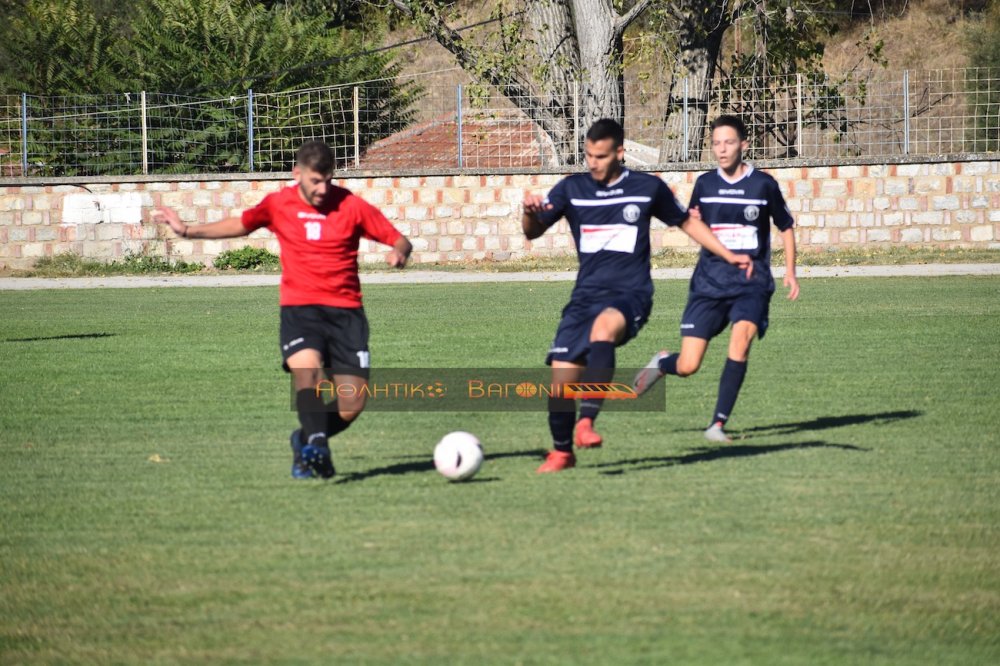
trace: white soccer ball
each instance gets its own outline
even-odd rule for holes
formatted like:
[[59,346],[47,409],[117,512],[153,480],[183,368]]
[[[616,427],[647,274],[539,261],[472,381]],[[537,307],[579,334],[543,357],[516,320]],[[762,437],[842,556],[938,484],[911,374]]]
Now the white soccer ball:
[[469,479],[477,473],[484,460],[481,444],[477,437],[467,432],[457,431],[446,434],[434,448],[434,464],[437,471],[450,480],[457,481]]

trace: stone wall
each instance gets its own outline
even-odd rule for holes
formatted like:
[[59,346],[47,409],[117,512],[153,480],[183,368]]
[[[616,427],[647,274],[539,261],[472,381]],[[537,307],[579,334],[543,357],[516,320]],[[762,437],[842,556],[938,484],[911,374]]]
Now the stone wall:
[[[143,253],[208,263],[222,251],[249,244],[279,251],[274,237],[262,230],[245,239],[215,241],[175,239],[167,229],[147,223],[152,206],[171,205],[189,222],[208,223],[239,213],[289,182],[287,176],[245,175],[237,177],[77,178],[48,183],[35,180],[0,179],[0,267],[29,268],[39,257],[68,252],[105,261]],[[797,222],[797,240],[803,251],[892,245],[1000,248],[1000,160],[981,161],[766,168],[779,182]],[[396,226],[414,242],[416,263],[562,255],[573,250],[564,222],[535,242],[526,241],[520,231],[520,203],[525,191],[545,192],[561,177],[557,174],[514,174],[343,178],[336,181],[379,207]],[[666,248],[694,249],[684,233],[657,225],[652,237],[654,250]],[[661,174],[683,202],[687,202],[695,179],[706,166],[699,169]],[[361,261],[381,262],[383,249],[364,241]]]

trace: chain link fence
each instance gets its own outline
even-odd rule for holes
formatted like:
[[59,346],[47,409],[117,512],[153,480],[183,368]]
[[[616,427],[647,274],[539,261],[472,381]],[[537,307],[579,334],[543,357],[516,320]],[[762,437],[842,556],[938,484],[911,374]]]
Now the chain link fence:
[[[512,100],[485,86],[455,83],[453,70],[414,77],[417,101],[409,113],[389,117],[384,111],[388,81],[278,93],[254,93],[213,99],[149,92],[53,97],[26,95],[0,96],[0,177],[129,175],[140,174],[277,172],[290,171],[297,147],[305,140],[322,139],[334,148],[339,168],[348,171],[402,171],[418,173],[453,170],[540,169],[580,162],[583,132],[578,89],[567,92],[560,132],[530,115],[528,100]],[[705,124],[721,112],[739,115],[748,125],[751,143],[749,159],[825,160],[1000,153],[1000,69],[969,69],[887,72],[865,78],[805,77],[731,80],[713,87],[708,105],[691,103],[683,93],[672,99],[661,81],[630,81],[625,84],[624,107],[628,162],[645,167],[712,160]],[[677,131],[669,116],[683,113],[685,121]]]

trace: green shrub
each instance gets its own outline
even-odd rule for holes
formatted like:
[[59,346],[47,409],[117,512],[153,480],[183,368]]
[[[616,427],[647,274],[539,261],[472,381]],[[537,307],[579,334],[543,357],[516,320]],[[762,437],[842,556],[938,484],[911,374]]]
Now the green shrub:
[[258,248],[246,246],[235,250],[228,250],[219,254],[213,262],[214,267],[221,270],[229,269],[238,270],[264,270],[277,269],[280,264],[278,256],[264,248]]

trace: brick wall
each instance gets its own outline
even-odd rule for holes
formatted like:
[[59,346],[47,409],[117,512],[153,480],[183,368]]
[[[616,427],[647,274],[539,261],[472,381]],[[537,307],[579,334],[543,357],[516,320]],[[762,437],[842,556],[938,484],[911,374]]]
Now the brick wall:
[[[290,181],[274,175],[217,179],[195,177],[71,180],[48,183],[14,179],[0,180],[0,267],[27,268],[39,257],[68,252],[105,260],[143,253],[208,263],[223,250],[250,244],[278,251],[277,243],[267,231],[257,231],[247,239],[213,241],[176,239],[165,229],[147,223],[151,208],[159,204],[176,207],[185,221],[201,223],[217,221],[253,205]],[[891,244],[1000,248],[1000,160],[876,165],[784,167],[766,170],[777,178],[796,218],[798,242],[803,251]],[[564,222],[535,242],[525,241],[520,230],[520,202],[525,191],[545,192],[561,177],[555,174],[524,175],[463,175],[346,178],[337,181],[381,208],[390,220],[413,241],[417,263],[559,255],[573,252]],[[683,232],[657,226],[652,235],[653,248],[694,248]],[[699,170],[662,173],[683,203],[687,201]],[[361,261],[381,262],[383,249],[363,241]]]

